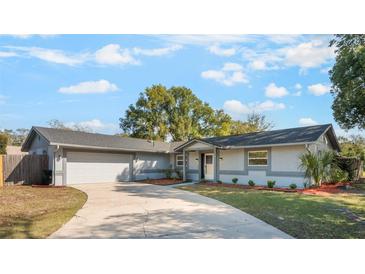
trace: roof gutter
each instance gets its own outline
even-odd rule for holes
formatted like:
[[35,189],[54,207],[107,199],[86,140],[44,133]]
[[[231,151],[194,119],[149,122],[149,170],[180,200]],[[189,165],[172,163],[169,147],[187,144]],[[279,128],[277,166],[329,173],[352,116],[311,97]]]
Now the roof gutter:
[[315,142],[300,142],[296,143],[292,143],[274,144],[257,145],[247,146],[226,146],[220,148],[222,149],[235,149],[252,148],[269,147],[289,146],[302,145],[306,145],[314,143]]

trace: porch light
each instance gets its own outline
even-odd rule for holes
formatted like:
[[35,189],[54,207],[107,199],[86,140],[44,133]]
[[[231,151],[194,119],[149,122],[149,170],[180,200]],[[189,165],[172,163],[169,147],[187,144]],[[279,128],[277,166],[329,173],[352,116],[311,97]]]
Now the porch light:
[[221,160],[223,160],[223,157],[218,158]]

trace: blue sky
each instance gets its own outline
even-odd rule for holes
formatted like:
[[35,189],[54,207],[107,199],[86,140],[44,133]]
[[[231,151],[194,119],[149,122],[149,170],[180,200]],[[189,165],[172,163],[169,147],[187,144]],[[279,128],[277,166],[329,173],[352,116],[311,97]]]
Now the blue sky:
[[215,108],[222,108],[236,119],[243,119],[252,111],[264,113],[270,121],[274,122],[276,128],[283,128],[325,123],[333,123],[339,135],[343,133],[333,119],[331,108],[332,97],[329,92],[330,82],[328,76],[328,70],[334,62],[334,50],[328,47],[328,42],[331,37],[326,35],[187,35],[99,35],[9,36],[1,35],[0,40],[0,128],[28,128],[34,125],[46,125],[49,120],[58,119],[71,126],[77,124],[89,127],[96,132],[111,133],[119,132],[118,121],[129,105],[134,103],[145,87],[160,83],[169,87],[175,85],[183,85],[192,89],[198,97]]

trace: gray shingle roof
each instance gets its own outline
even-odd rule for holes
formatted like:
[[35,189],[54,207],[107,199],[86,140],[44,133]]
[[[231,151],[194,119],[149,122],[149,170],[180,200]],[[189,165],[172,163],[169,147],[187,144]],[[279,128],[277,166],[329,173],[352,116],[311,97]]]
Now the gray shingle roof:
[[[332,128],[332,124],[326,124],[320,125],[293,128],[278,130],[267,131],[250,133],[239,135],[217,137],[205,138],[199,140],[220,147],[231,147],[237,146],[242,147],[276,145],[284,144],[301,143],[307,143],[314,142],[325,132],[330,128]],[[333,131],[331,134],[331,141],[335,147],[339,146]]]
[[[153,142],[148,140],[135,138],[123,137],[112,135],[89,133],[60,129],[41,127],[33,127],[34,130],[40,134],[50,142],[50,144],[54,144],[72,146],[93,147],[110,149],[142,151],[159,152],[173,152],[173,148],[171,148],[171,144],[166,142],[156,141]],[[24,147],[26,150],[26,143]]]

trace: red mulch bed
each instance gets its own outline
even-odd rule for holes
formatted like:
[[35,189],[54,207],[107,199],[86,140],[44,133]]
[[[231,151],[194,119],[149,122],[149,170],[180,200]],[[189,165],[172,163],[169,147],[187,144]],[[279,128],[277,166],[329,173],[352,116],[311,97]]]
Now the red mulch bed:
[[177,184],[185,182],[181,179],[169,179],[165,178],[167,179],[153,179],[139,180],[138,182],[150,184],[157,185],[161,185],[163,186]]
[[252,187],[248,185],[234,184],[221,183],[213,182],[203,182],[198,184],[210,186],[214,186],[232,188],[236,188],[248,190],[264,190],[269,191],[288,192],[304,194],[326,196],[332,194],[344,193],[346,192],[343,187],[351,184],[350,182],[338,183],[335,184],[323,183],[321,187],[315,187],[304,189],[277,188],[270,188],[263,186],[254,186]]

